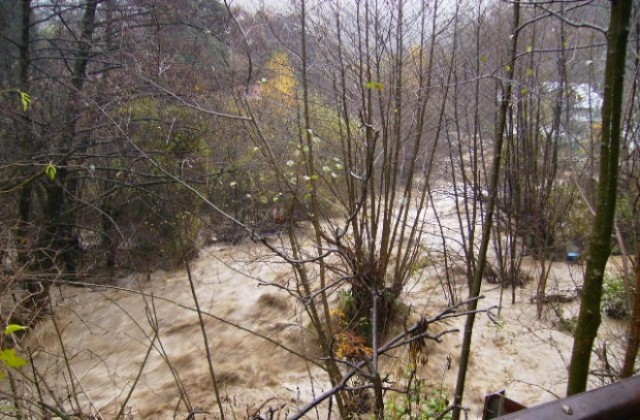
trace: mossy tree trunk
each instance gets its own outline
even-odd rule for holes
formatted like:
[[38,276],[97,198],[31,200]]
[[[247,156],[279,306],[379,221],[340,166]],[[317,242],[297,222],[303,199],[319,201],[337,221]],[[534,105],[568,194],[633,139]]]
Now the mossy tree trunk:
[[621,130],[620,129],[622,106],[626,51],[632,0],[612,0],[611,4],[610,21],[607,37],[607,50],[604,97],[602,112],[602,135],[600,149],[600,167],[596,214],[591,238],[587,254],[587,264],[584,277],[583,292],[569,371],[567,394],[572,395],[586,390],[592,348],[601,321],[600,308],[604,272],[611,250],[611,238],[615,213]]

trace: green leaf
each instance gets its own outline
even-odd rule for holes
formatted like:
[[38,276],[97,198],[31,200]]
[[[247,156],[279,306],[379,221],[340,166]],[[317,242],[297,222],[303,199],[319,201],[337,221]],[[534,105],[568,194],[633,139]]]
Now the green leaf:
[[9,335],[18,331],[24,331],[28,329],[29,327],[16,324],[9,324],[5,329],[5,335]]
[[30,108],[32,100],[29,94],[25,92],[20,92],[20,96],[23,110],[25,112],[27,112]]
[[482,56],[480,58],[481,63],[485,63],[487,62],[489,58],[487,54],[482,54]]
[[1,351],[0,352],[0,359],[7,367],[16,368],[20,368],[28,364],[27,360],[23,358],[17,354],[15,349],[6,349]]
[[57,169],[55,165],[51,162],[45,166],[44,171],[51,181],[54,181],[55,178],[57,173]]
[[530,77],[534,75],[534,70],[532,68],[528,68],[527,71],[527,76]]
[[379,82],[377,82],[369,81],[366,85],[367,89],[374,89],[380,91],[383,89],[383,84]]

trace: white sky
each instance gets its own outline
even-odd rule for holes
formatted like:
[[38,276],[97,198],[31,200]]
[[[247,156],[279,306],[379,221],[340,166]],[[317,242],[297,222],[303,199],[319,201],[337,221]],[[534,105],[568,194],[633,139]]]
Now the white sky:
[[230,4],[239,6],[246,10],[254,12],[260,9],[264,6],[269,9],[276,11],[282,11],[291,6],[291,0],[230,0]]

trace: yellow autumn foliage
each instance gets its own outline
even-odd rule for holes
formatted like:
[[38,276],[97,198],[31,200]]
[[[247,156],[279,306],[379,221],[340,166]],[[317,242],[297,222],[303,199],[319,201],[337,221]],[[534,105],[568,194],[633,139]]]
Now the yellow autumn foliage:
[[262,97],[288,105],[292,104],[296,97],[297,82],[295,76],[295,72],[288,53],[284,51],[277,51],[269,58],[265,64],[265,68],[267,77],[262,87]]
[[354,332],[350,331],[346,331],[337,334],[335,337],[337,345],[337,348],[335,353],[338,358],[342,358],[361,359],[365,357],[369,357],[374,353],[371,347],[367,346],[365,338]]

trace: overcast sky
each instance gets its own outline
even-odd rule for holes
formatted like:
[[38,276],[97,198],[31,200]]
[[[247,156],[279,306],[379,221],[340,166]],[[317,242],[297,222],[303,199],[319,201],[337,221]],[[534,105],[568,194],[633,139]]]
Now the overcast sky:
[[263,4],[267,8],[271,9],[275,11],[283,11],[287,7],[291,6],[291,0],[230,0],[230,4],[240,6],[246,10],[255,11],[262,8]]

